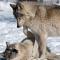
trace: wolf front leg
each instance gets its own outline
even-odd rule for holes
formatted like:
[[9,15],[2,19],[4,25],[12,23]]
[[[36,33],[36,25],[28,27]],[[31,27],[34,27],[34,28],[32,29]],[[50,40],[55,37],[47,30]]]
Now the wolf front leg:
[[28,27],[27,26],[23,26],[23,32],[27,37]]
[[46,46],[47,34],[45,32],[41,32],[39,36],[39,41],[38,45],[40,46],[38,48],[39,52],[39,56],[42,60],[46,58],[45,53],[46,55]]

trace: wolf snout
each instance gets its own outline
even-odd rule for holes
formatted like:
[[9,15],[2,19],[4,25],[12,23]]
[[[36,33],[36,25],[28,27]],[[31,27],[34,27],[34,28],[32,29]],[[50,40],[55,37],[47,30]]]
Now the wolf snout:
[[17,23],[17,28],[20,28],[22,26],[18,24]]

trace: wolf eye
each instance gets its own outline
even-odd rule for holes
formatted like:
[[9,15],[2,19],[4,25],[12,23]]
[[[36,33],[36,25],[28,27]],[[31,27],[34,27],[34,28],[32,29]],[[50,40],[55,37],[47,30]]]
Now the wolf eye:
[[22,14],[20,14],[20,17],[25,16]]
[[17,15],[19,17],[23,17],[25,15],[23,14],[18,12]]
[[18,50],[14,49],[11,51],[18,53]]
[[12,49],[5,49],[9,51],[10,50]]

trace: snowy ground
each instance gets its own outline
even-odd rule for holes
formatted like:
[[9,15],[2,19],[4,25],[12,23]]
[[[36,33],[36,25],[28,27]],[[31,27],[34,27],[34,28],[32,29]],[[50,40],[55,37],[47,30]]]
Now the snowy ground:
[[[0,6],[4,8],[1,9],[0,7],[0,10],[4,10],[2,11],[0,11],[0,52],[3,52],[5,50],[6,46],[6,41],[11,43],[18,42],[25,38],[26,37],[23,33],[22,28],[18,29],[17,30],[16,24],[16,20],[13,15],[12,13],[12,9],[10,8],[9,3],[4,3],[0,5]],[[51,51],[55,53],[58,53],[59,55],[60,49],[60,37],[49,37],[47,41],[48,48],[49,46],[51,50]]]
[[12,9],[10,8],[9,3],[4,3],[0,5],[0,6],[4,8],[1,9],[0,7],[0,9],[4,11],[0,11],[0,52],[4,51],[4,50],[6,46],[6,41],[11,43],[20,41],[24,38],[21,38],[26,36],[22,33],[22,28],[18,29],[17,29],[16,25],[16,21],[12,13]]

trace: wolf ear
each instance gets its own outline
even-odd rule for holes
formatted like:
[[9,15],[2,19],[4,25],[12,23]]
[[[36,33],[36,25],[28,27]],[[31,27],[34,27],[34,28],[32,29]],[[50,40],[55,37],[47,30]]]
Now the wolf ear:
[[39,15],[42,20],[43,20],[47,18],[47,8],[43,6],[39,6],[37,10],[36,9],[36,13],[35,16],[37,13],[38,17]]
[[18,53],[18,50],[14,49],[12,51],[16,53]]
[[30,15],[33,17],[37,16],[36,15],[36,13],[38,9],[39,5],[34,5],[32,9],[31,10]]
[[6,46],[8,47],[10,45],[9,42],[6,42]]
[[10,4],[10,5],[12,8],[13,10],[16,6],[16,4]]

